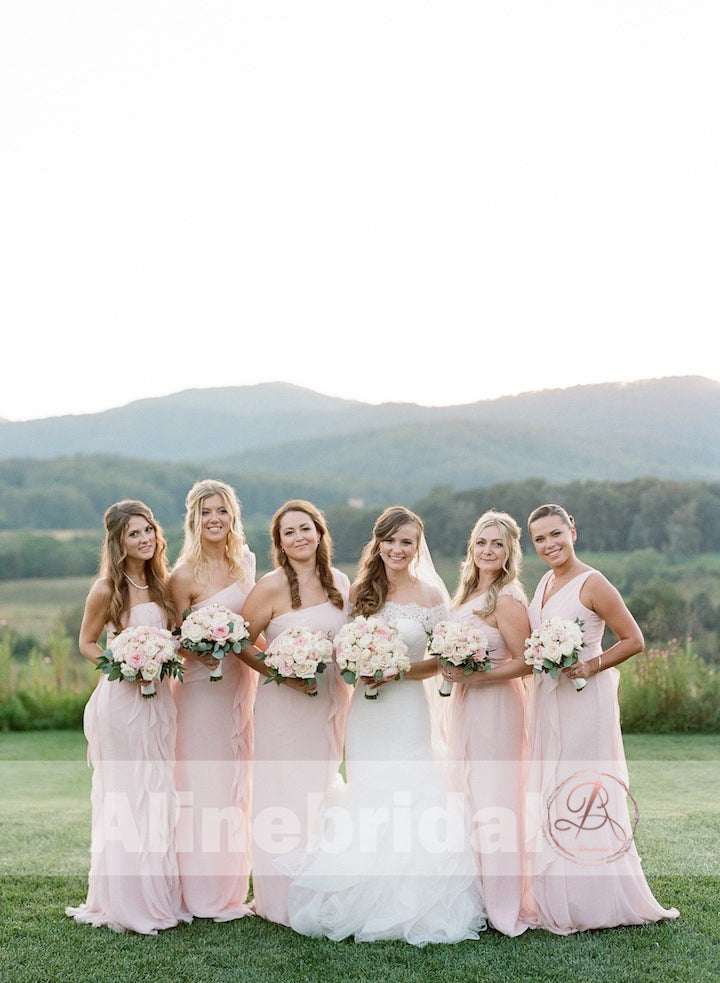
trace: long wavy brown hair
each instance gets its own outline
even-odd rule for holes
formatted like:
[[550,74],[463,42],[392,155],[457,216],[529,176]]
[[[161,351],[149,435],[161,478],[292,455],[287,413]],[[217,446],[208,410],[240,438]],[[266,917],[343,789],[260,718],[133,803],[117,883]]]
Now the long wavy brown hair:
[[123,627],[123,618],[130,610],[129,590],[125,563],[127,555],[123,541],[125,530],[131,518],[137,516],[148,522],[155,529],[156,545],[153,557],[145,562],[145,573],[149,589],[148,598],[158,604],[166,614],[168,628],[173,626],[178,616],[169,590],[167,555],[167,546],[162,529],[149,507],[137,500],[121,500],[108,507],[103,517],[105,532],[98,575],[108,581],[112,591],[108,606],[107,621],[119,632]]
[[316,571],[329,601],[341,611],[344,606],[344,601],[334,582],[332,571],[333,543],[323,513],[309,501],[299,499],[286,501],[276,512],[272,518],[270,528],[273,561],[276,567],[283,569],[288,580],[291,598],[291,607],[296,610],[302,608],[302,602],[297,575],[281,544],[280,528],[282,520],[288,513],[296,511],[306,514],[311,520],[320,536],[316,557]]
[[481,617],[486,617],[494,612],[500,589],[515,580],[522,591],[519,579],[522,568],[522,553],[520,545],[521,530],[515,519],[507,513],[492,509],[482,514],[475,524],[468,540],[466,557],[461,565],[458,586],[451,602],[453,608],[459,607],[473,592],[479,584],[479,570],[473,559],[473,548],[476,540],[483,530],[493,524],[497,527],[507,554],[502,568],[488,589],[483,603],[478,610],[473,612]]
[[371,540],[367,543],[361,554],[355,588],[355,597],[352,615],[368,616],[377,612],[383,605],[387,597],[389,586],[385,566],[380,554],[381,543],[391,536],[403,525],[414,524],[418,530],[418,543],[424,532],[424,524],[421,518],[405,506],[397,505],[386,508],[374,523]]
[[235,581],[243,581],[247,575],[243,562],[245,538],[241,517],[241,508],[237,495],[231,486],[217,479],[204,479],[197,482],[190,488],[185,501],[186,511],[184,525],[184,538],[177,564],[183,562],[189,564],[198,587],[202,590],[206,587],[210,579],[209,566],[202,544],[202,509],[204,500],[216,494],[222,499],[228,511],[231,521],[225,545],[225,555],[231,575]]

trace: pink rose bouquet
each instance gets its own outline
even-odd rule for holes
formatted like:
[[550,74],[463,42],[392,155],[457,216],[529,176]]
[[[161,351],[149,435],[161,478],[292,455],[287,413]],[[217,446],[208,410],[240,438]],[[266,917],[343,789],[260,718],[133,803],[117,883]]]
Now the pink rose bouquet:
[[99,660],[98,669],[108,676],[109,680],[128,680],[135,681],[139,678],[145,680],[141,686],[141,693],[144,698],[151,698],[155,696],[155,682],[169,675],[177,677],[182,681],[183,663],[176,658],[177,645],[170,630],[153,627],[129,627],[117,634],[109,643]]
[[177,632],[180,644],[184,649],[219,660],[218,665],[210,671],[210,681],[214,682],[222,679],[222,660],[230,652],[239,653],[248,641],[248,624],[243,618],[222,605],[207,605],[192,611],[184,611],[182,623]]
[[[334,640],[336,662],[344,680],[354,686],[360,677],[371,677],[377,681],[396,677],[401,679],[411,666],[407,647],[403,641],[394,622],[375,616],[358,616],[342,627]],[[365,686],[365,699],[376,700],[379,693],[376,688]]]
[[304,627],[295,627],[282,632],[268,647],[267,651],[259,655],[270,671],[270,675],[266,682],[275,681],[279,686],[284,679],[293,678],[303,680],[308,688],[307,692],[309,696],[317,696],[317,676],[323,672],[328,662],[332,659],[333,645],[326,635],[319,631]]
[[[462,621],[440,621],[434,626],[429,645],[429,654],[438,656],[440,663],[461,667],[466,676],[478,671],[485,671],[491,668],[492,664],[487,651],[489,642],[481,629],[472,625],[469,620]],[[453,683],[449,680],[443,680],[439,690],[441,696],[450,696]]]
[[[582,629],[584,623],[579,619],[572,621],[556,617],[544,621],[525,642],[524,657],[525,663],[533,667],[533,672],[539,674],[547,673],[556,680],[562,668],[576,664],[584,642]],[[586,679],[579,678],[571,680],[577,691],[581,691],[586,685]]]

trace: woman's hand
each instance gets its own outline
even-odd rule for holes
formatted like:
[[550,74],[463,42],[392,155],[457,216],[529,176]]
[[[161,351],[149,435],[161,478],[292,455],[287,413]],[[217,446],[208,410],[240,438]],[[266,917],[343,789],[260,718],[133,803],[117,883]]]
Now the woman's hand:
[[466,682],[474,676],[480,673],[474,673],[470,676],[465,674],[461,667],[440,663],[440,672],[444,679],[454,683],[459,683]]
[[588,679],[597,674],[597,658],[586,661],[578,662],[571,666],[566,667],[562,669],[563,674],[572,680],[577,679]]
[[202,664],[211,670],[215,668],[219,665],[219,660],[209,655],[200,653],[192,652],[182,647],[180,651],[184,659],[189,659],[194,660]]

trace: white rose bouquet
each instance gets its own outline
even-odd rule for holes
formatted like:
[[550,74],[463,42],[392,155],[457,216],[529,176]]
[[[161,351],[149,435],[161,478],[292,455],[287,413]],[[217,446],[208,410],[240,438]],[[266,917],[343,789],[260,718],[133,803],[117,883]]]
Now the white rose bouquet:
[[[438,656],[440,663],[461,667],[466,676],[478,671],[484,671],[491,668],[492,664],[488,654],[488,640],[482,630],[466,621],[441,621],[434,626],[431,636],[428,650],[430,654]],[[439,690],[441,696],[450,696],[453,683],[449,680],[443,680]]]
[[[556,680],[561,669],[576,664],[579,659],[580,651],[584,645],[583,622],[579,619],[572,621],[556,617],[548,619],[537,628],[525,642],[524,657],[526,664],[532,666],[534,672],[538,674],[547,673]],[[581,691],[586,685],[586,679],[580,678],[571,680],[577,691]]]
[[155,682],[169,675],[182,679],[183,663],[176,658],[177,646],[170,631],[165,629],[153,627],[129,627],[117,634],[109,643],[99,660],[98,669],[108,676],[109,680],[136,680],[142,677],[141,691],[143,698],[151,698],[156,695]]
[[243,618],[222,605],[207,605],[194,611],[186,610],[183,614],[182,624],[176,631],[181,646],[187,650],[219,660],[217,666],[210,671],[210,681],[218,681],[222,679],[222,660],[230,652],[239,653],[248,641],[248,623]]
[[[407,647],[403,641],[394,622],[375,616],[358,616],[341,628],[334,640],[336,662],[344,680],[354,686],[359,677],[372,677],[376,682],[395,677],[401,679],[411,666]],[[370,700],[377,700],[378,690],[366,685],[364,697]]]
[[293,627],[281,633],[259,657],[270,670],[270,675],[266,683],[274,681],[279,685],[287,678],[302,679],[308,688],[307,695],[312,696],[317,695],[317,676],[323,672],[328,662],[332,659],[333,645],[326,635],[319,631],[305,627]]

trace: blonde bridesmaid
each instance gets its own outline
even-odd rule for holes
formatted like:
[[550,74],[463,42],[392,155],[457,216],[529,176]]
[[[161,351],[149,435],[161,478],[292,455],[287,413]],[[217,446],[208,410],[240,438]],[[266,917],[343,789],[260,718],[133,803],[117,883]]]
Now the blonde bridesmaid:
[[[253,729],[252,709],[257,676],[235,657],[224,658],[221,681],[210,682],[209,673],[218,661],[185,651],[184,683],[174,686],[178,715],[176,779],[179,796],[178,856],[184,903],[193,915],[225,922],[252,913],[247,903],[250,872],[250,794]],[[240,615],[245,600],[255,583],[255,558],[245,542],[239,503],[235,491],[224,482],[207,478],[194,484],[187,495],[184,539],[181,552],[170,578],[173,600],[179,613],[218,603]]]
[[526,730],[526,695],[522,678],[532,670],[523,662],[524,642],[529,633],[526,595],[519,579],[521,570],[520,527],[506,512],[491,510],[479,517],[470,535],[458,585],[452,601],[451,618],[479,628],[487,638],[491,669],[464,676],[461,668],[441,665],[442,676],[453,683],[450,699],[450,757],[456,764],[459,787],[468,795],[472,842],[477,854],[482,893],[490,925],[507,936],[517,936],[527,928],[532,918],[524,843],[525,836],[524,789],[527,747]]
[[[345,719],[352,692],[331,664],[318,679],[317,694],[310,697],[305,682],[288,678],[279,686],[272,682],[259,686],[255,706],[255,753],[253,787],[253,905],[256,913],[271,921],[289,926],[287,899],[291,868],[306,850],[308,833],[323,798],[336,779],[342,757]],[[332,566],[332,541],[323,515],[311,502],[290,499],[274,514],[270,529],[275,569],[260,579],[247,600],[243,612],[249,622],[252,641],[264,632],[268,646],[283,632],[295,626],[316,629],[333,638],[348,617],[349,581],[346,575]],[[268,674],[257,649],[246,646],[240,656],[266,680]]]
[[[176,715],[169,680],[155,681],[156,696],[144,699],[138,681],[112,680],[102,675],[84,711],[84,729],[88,744],[88,757],[93,767],[92,788],[92,854],[87,899],[82,905],[65,909],[78,922],[149,935],[191,919],[182,903],[175,846],[175,789],[172,764],[174,750]],[[83,656],[96,666],[103,650],[98,641],[106,629],[108,642],[125,627],[171,628],[176,617],[169,589],[164,533],[146,504],[133,500],[122,500],[109,507],[104,516],[105,533],[99,577],[87,597],[79,638],[79,647]]]

